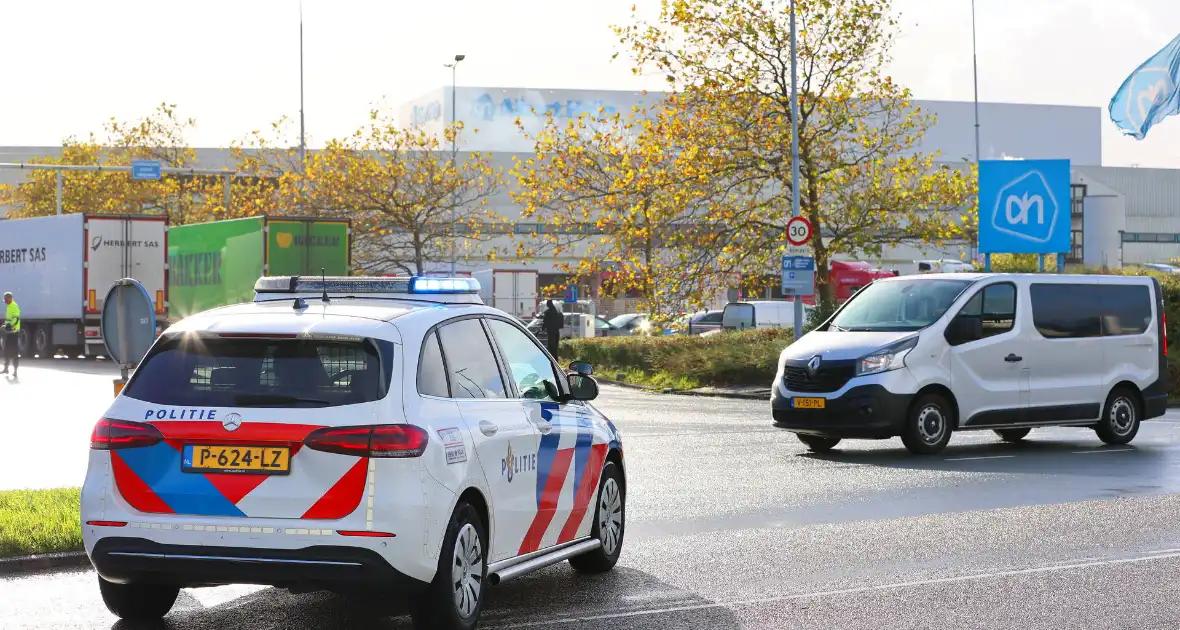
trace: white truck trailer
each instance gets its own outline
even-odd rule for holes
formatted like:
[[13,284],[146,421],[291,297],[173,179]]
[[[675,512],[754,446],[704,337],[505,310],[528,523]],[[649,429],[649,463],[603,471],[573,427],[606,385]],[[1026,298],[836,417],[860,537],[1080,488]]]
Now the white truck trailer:
[[167,314],[167,218],[158,216],[135,216],[69,214],[54,216],[0,221],[0,293],[11,292],[22,312],[21,352],[23,356],[52,356],[59,351],[71,357],[106,355],[99,326],[99,319],[107,292],[116,280],[129,277],[142,283],[154,300],[158,321]]
[[538,309],[538,290],[539,276],[537,270],[499,268],[476,271],[471,274],[481,285],[481,297],[485,304],[504,311],[522,319],[532,317]]

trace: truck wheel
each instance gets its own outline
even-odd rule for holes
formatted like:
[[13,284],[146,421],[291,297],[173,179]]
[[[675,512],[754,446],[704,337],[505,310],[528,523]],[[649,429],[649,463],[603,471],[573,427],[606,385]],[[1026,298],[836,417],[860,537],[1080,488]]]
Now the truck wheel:
[[171,610],[179,593],[179,588],[155,583],[141,583],[119,584],[110,582],[98,576],[100,593],[104,603],[110,612],[122,619],[137,621],[148,621],[161,619]]
[[33,329],[33,354],[41,358],[52,357],[49,346],[49,334],[46,326],[38,326]]

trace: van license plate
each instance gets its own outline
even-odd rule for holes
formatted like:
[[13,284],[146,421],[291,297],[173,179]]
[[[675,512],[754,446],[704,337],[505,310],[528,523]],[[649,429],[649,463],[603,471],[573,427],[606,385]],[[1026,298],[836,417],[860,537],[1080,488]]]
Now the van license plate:
[[805,398],[797,397],[793,399],[793,407],[801,409],[821,409],[825,408],[826,399],[822,398]]
[[287,475],[290,471],[290,447],[210,445],[184,445],[182,453],[182,471],[193,473],[264,474]]

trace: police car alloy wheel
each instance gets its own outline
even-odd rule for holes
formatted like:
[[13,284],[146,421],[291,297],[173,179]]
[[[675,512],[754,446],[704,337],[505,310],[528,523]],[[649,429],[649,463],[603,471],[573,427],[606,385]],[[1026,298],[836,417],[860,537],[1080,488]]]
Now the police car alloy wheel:
[[1120,387],[1112,391],[1104,406],[1103,415],[1095,427],[1098,437],[1105,443],[1115,445],[1127,444],[1132,441],[1138,432],[1141,416],[1137,396],[1127,388]]
[[137,621],[160,620],[171,610],[179,594],[179,588],[160,584],[146,583],[116,584],[108,581],[98,576],[101,598],[111,613],[123,619]]
[[437,574],[424,593],[411,602],[411,613],[416,629],[473,630],[477,625],[486,595],[487,557],[484,551],[487,546],[487,534],[478,512],[469,504],[461,501],[455,509],[446,533],[440,554]]
[[600,548],[569,559],[570,565],[576,570],[583,573],[600,573],[610,571],[616,564],[621,554],[625,530],[625,489],[619,469],[614,462],[607,462],[604,467],[590,536],[598,539],[601,543]]

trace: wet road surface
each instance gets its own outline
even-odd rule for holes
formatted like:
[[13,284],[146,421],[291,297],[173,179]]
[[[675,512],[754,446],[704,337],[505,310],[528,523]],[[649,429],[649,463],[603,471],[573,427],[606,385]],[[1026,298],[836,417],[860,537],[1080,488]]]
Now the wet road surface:
[[[1035,429],[1024,444],[1005,444],[990,433],[958,433],[941,456],[914,457],[898,441],[845,441],[830,455],[809,455],[793,435],[770,428],[766,402],[654,395],[605,387],[598,404],[622,429],[628,448],[628,526],[622,561],[613,573],[589,578],[577,575],[564,563],[491,589],[481,628],[1020,628],[1180,628],[1180,473],[1180,413],[1145,424],[1129,447],[1106,447],[1086,429]],[[269,588],[239,586],[186,590],[162,627],[181,629],[410,628],[402,609],[363,595],[297,594]],[[93,572],[79,571],[0,579],[0,628],[131,628],[107,613],[98,596]],[[60,421],[87,440],[95,416]],[[109,398],[111,374],[98,374],[96,378]]]

